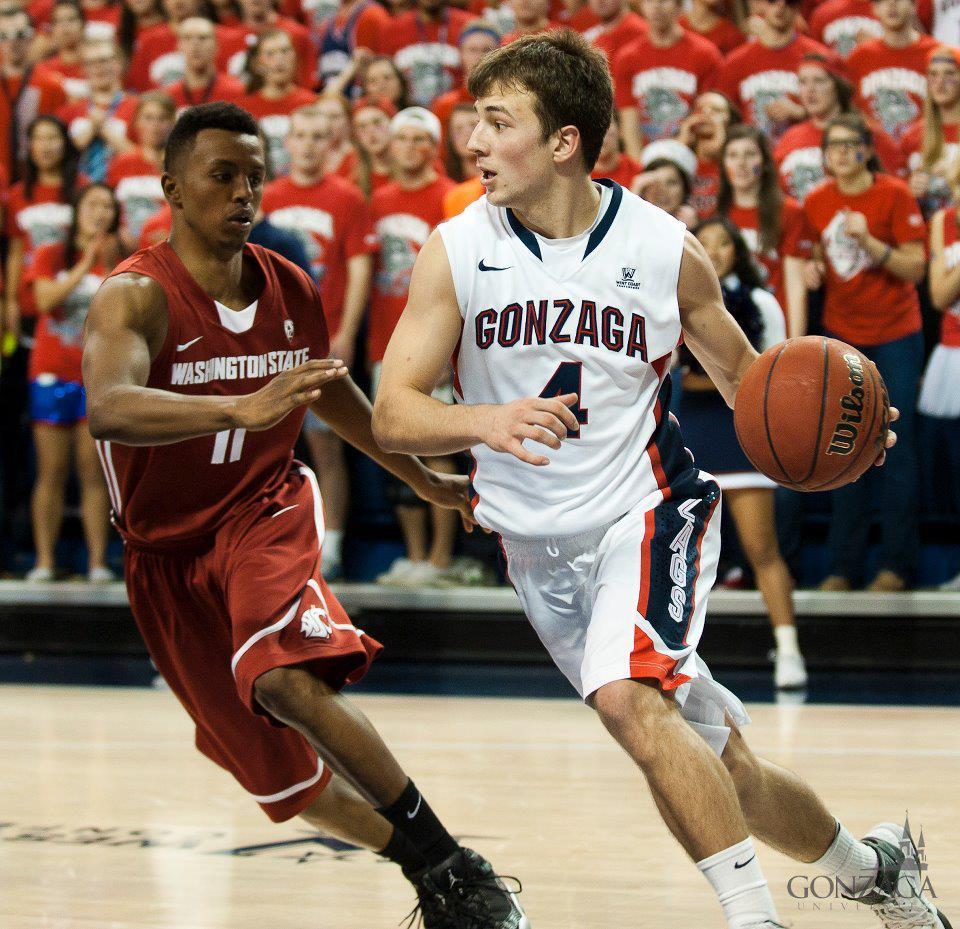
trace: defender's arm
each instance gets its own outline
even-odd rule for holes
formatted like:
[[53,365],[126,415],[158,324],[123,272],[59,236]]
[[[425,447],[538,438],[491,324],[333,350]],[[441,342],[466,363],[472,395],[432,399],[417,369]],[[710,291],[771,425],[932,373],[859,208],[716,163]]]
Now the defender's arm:
[[734,408],[736,395],[743,374],[758,355],[724,305],[717,275],[702,245],[691,233],[686,232],[678,284],[678,298],[682,328],[686,342],[711,378],[730,408]]
[[167,333],[167,312],[164,292],[157,282],[142,275],[124,274],[107,280],[96,294],[90,306],[83,360],[83,378],[86,391],[89,428],[93,438],[137,446],[168,444],[233,428],[244,428],[253,431],[269,428],[295,408],[318,398],[320,386],[347,373],[340,361],[312,361],[283,373],[254,394],[233,397],[189,396],[147,387],[151,362],[159,354]]

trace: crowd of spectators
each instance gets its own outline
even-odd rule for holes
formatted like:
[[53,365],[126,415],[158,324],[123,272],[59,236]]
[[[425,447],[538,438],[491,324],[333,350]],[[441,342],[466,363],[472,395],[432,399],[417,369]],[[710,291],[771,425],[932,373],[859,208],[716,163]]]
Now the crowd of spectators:
[[[609,57],[617,110],[593,174],[612,178],[685,222],[704,241],[721,277],[728,306],[758,347],[788,336],[825,332],[855,345],[875,361],[900,412],[899,441],[881,472],[831,495],[823,589],[903,590],[919,582],[921,490],[932,480],[939,513],[960,514],[960,232],[954,199],[960,185],[960,7],[908,0],[512,0],[82,0],[0,0],[0,166],[2,277],[0,408],[3,549],[1,569],[39,580],[58,577],[57,545],[65,510],[76,504],[88,555],[83,567],[92,582],[110,579],[108,498],[85,421],[80,359],[85,310],[100,281],[126,254],[166,239],[171,219],[160,185],[163,144],[179,110],[211,99],[236,102],[257,116],[271,175],[251,240],[276,249],[306,267],[321,288],[333,350],[374,393],[381,359],[404,303],[413,261],[434,227],[483,195],[469,141],[477,118],[465,80],[482,56],[518,37],[565,25],[580,31]],[[301,446],[316,465],[328,516],[323,568],[332,579],[341,575],[352,504],[377,492],[394,509],[406,553],[382,566],[381,581],[405,586],[446,585],[488,578],[484,565],[458,555],[458,527],[452,513],[428,509],[352,457],[321,421],[308,415]],[[778,490],[759,482],[732,452],[715,466],[724,475],[745,566],[754,575],[772,611],[789,626],[791,577],[776,541],[794,538],[807,501]],[[679,354],[677,374],[680,415],[691,420],[690,447],[705,460],[730,423],[693,356]],[[866,558],[875,508],[880,524],[877,557]],[[451,472],[463,463],[443,458],[432,465]],[[23,548],[36,553],[23,567]]]

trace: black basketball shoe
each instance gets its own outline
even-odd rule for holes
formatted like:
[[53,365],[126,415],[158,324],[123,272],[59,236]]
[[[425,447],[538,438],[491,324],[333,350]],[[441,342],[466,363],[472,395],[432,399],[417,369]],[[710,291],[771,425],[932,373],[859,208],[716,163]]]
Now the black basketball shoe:
[[425,892],[443,901],[450,929],[531,929],[531,925],[514,895],[521,889],[517,880],[517,891],[510,891],[503,878],[494,873],[492,866],[480,854],[462,847],[458,852],[428,872],[422,879]]

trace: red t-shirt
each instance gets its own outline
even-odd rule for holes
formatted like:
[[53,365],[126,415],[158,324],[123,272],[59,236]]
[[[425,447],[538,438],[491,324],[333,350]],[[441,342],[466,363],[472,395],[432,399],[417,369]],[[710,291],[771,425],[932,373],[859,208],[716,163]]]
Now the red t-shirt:
[[53,56],[37,63],[35,67],[35,73],[61,80],[64,91],[69,97],[74,98],[87,96],[89,89],[82,63],[65,64],[58,56]]
[[690,23],[686,15],[679,16],[679,22],[682,27],[696,33],[714,44],[724,56],[728,54],[745,43],[747,39],[732,20],[724,17],[719,20],[716,25],[704,32],[697,30]]
[[329,332],[335,335],[341,326],[347,279],[347,261],[355,256],[375,253],[378,246],[369,206],[360,190],[351,183],[333,175],[327,175],[311,186],[298,186],[288,176],[271,182],[264,190],[261,208],[273,224],[294,233],[301,239],[310,262],[311,273],[319,286]]
[[244,85],[238,78],[226,73],[218,72],[206,88],[199,90],[191,90],[186,87],[184,80],[179,80],[164,89],[167,94],[173,99],[178,112],[183,109],[203,103],[216,101],[237,102],[245,93]]
[[676,135],[681,123],[689,113],[693,101],[698,94],[715,85],[722,57],[714,45],[697,34],[685,31],[678,42],[667,48],[656,47],[648,38],[641,38],[623,49],[613,60],[612,70],[615,86],[615,101],[618,109],[637,107],[643,139],[647,142]]
[[802,206],[790,197],[785,197],[780,213],[781,227],[780,239],[776,248],[761,252],[759,241],[760,218],[758,209],[732,206],[729,212],[729,218],[741,231],[751,253],[759,265],[765,279],[765,286],[774,293],[782,308],[786,309],[786,296],[783,273],[783,259],[787,257],[799,257],[808,253],[809,247],[805,240],[805,229]]
[[[309,274],[275,253],[254,245],[244,245],[244,261],[258,266],[264,282],[250,326],[239,333],[225,326],[213,299],[197,284],[169,243],[162,243],[122,261],[111,274],[134,273],[154,278],[166,293],[167,336],[151,364],[146,386],[190,396],[233,396],[255,392],[279,374],[309,360],[326,358],[329,348],[319,294]],[[302,425],[305,407],[300,407],[265,431],[230,430],[161,446],[139,447],[111,443],[102,450],[114,501],[115,518],[122,535],[135,543],[176,545],[177,540],[211,535],[226,520],[252,502],[272,493],[286,478],[292,462],[292,450]]]
[[[944,244],[944,255],[947,269],[953,269],[960,261],[960,230],[958,230],[957,212],[956,207],[947,207],[944,212],[943,238]],[[960,348],[960,300],[956,300],[944,311],[942,316],[940,340],[943,345],[955,348]]]
[[865,215],[871,236],[896,247],[908,242],[926,242],[926,227],[916,201],[904,181],[878,173],[868,191],[856,196],[842,195],[833,179],[827,180],[809,193],[803,207],[810,239],[820,244],[827,271],[823,325],[826,330],[855,345],[873,345],[893,341],[920,330],[921,320],[918,297],[914,284],[900,279],[874,264],[864,250],[842,230],[845,212],[859,212]]
[[[61,77],[53,73],[34,70],[30,75],[27,88],[21,92],[23,81],[0,76],[0,146],[0,161],[8,177],[17,177],[13,158],[22,158],[26,153],[26,129],[37,115],[52,115],[68,101]],[[14,101],[19,101],[17,105],[17,151],[11,151],[11,135],[10,128],[13,114],[11,106]]]
[[797,35],[791,43],[779,49],[768,48],[755,39],[742,46],[729,55],[722,68],[719,81],[721,90],[738,106],[745,120],[763,131],[775,142],[790,127],[788,122],[774,123],[767,114],[767,105],[786,95],[798,102],[799,81],[796,70],[806,54],[830,55],[828,51],[817,42],[804,35]]
[[[810,190],[824,179],[825,175],[821,145],[823,132],[811,119],[790,127],[775,148],[774,155],[783,189],[801,203]],[[879,160],[885,171],[898,175],[903,173],[906,164],[901,146],[879,127],[871,125],[875,149]]]
[[[165,88],[182,79],[184,72],[184,58],[178,47],[178,37],[173,27],[165,22],[143,30],[136,40],[134,51],[126,76],[125,82],[127,87],[138,92],[156,88]],[[224,71],[232,57],[238,53],[245,53],[247,48],[244,31],[221,25],[215,25],[217,50],[216,63],[218,71]]]
[[926,74],[928,53],[939,44],[931,36],[921,36],[917,41],[904,48],[892,48],[880,39],[871,40],[856,47],[847,60],[846,69],[855,90],[857,106],[872,118],[876,119],[889,134],[898,140],[910,125],[921,115],[927,86]]
[[615,167],[609,171],[596,170],[590,175],[594,178],[609,178],[615,181],[628,190],[634,178],[643,171],[642,166],[634,159],[622,152]]
[[697,169],[693,182],[690,203],[700,218],[704,219],[716,212],[717,197],[719,192],[719,185],[720,173],[719,162],[703,160],[698,158]]
[[[137,96],[119,92],[111,109],[111,115],[107,118],[110,122],[123,132],[124,136],[131,139],[135,137],[134,128],[134,122],[137,106]],[[89,113],[93,103],[90,99],[74,100],[61,107],[55,115],[66,124],[72,138],[79,130],[89,128]]]
[[817,7],[809,23],[811,37],[831,48],[843,57],[847,57],[864,36],[868,38],[879,38],[882,34],[882,28],[874,12],[872,0],[828,0]]
[[435,227],[444,220],[443,205],[444,196],[456,185],[448,178],[438,177],[426,185],[414,190],[405,190],[396,183],[386,184],[371,197],[371,206],[375,229],[379,243],[372,291],[368,331],[368,358],[372,363],[382,360],[391,336],[406,304],[411,272],[418,253]]
[[629,11],[612,27],[608,27],[603,24],[599,23],[583,32],[585,38],[604,52],[611,63],[618,52],[634,42],[648,35],[649,28],[645,20],[635,12]]
[[428,106],[439,96],[462,83],[461,60],[458,41],[463,28],[474,18],[469,12],[449,6],[442,21],[424,23],[415,10],[406,11],[395,18],[385,42],[387,54],[392,54],[398,67],[406,76],[409,83],[411,99],[419,105]]
[[[36,315],[33,290],[28,281],[29,272],[36,249],[44,244],[60,244],[66,239],[72,222],[73,212],[72,205],[63,201],[62,185],[51,186],[35,184],[31,198],[27,198],[23,182],[18,182],[11,187],[7,194],[5,214],[7,237],[21,240],[23,244],[22,266],[23,270],[18,288],[17,299],[23,316],[32,317]],[[78,178],[78,188],[83,185]]]
[[[49,313],[42,314],[35,333],[35,343],[29,361],[29,377],[32,381],[43,374],[53,375],[60,380],[80,383],[82,379],[81,369],[83,329],[90,303],[107,273],[106,268],[99,262],[94,264],[60,306]],[[46,244],[36,249],[25,282],[31,286],[40,278],[57,280],[70,272],[65,261],[65,244]]]
[[165,201],[160,181],[161,171],[150,161],[143,156],[141,150],[137,148],[116,156],[112,159],[107,175],[107,183],[114,187],[117,198],[121,206],[123,226],[133,241],[139,240],[145,222],[160,210]]
[[237,102],[257,119],[267,141],[270,160],[274,176],[284,176],[289,170],[290,159],[284,144],[290,125],[290,116],[295,110],[316,101],[316,95],[302,87],[293,86],[283,98],[268,99],[260,92],[242,96]]
[[571,13],[568,9],[566,3],[562,1],[558,3],[553,1],[550,6],[550,18],[583,34],[590,29],[597,25],[599,21],[596,15],[590,8],[589,4],[584,3]]

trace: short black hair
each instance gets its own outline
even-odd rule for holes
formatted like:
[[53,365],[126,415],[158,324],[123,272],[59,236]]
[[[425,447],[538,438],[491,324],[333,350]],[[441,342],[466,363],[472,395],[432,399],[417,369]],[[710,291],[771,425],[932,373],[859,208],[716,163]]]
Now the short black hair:
[[174,164],[191,149],[198,134],[205,129],[218,129],[241,134],[258,135],[258,123],[248,111],[232,103],[219,101],[201,104],[186,109],[177,120],[169,136],[165,147],[163,168],[166,173],[172,173]]

